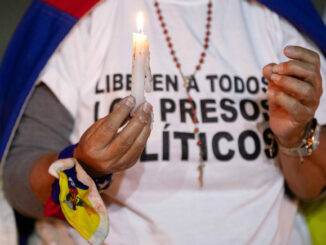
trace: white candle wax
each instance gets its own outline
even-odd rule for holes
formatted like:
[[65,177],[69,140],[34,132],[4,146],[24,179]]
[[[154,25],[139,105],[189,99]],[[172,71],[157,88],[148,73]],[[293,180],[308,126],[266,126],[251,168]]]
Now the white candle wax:
[[133,50],[132,73],[132,83],[131,94],[135,97],[136,101],[135,109],[133,111],[142,103],[145,101],[144,91],[150,92],[151,88],[152,77],[151,75],[149,63],[149,46],[147,40],[147,36],[143,32],[142,14],[140,12],[138,15],[138,32],[133,34]]

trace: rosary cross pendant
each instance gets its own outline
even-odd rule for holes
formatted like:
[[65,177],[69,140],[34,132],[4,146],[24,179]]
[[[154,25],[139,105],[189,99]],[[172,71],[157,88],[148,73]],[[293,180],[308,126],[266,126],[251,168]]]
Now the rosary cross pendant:
[[185,76],[184,79],[184,86],[187,90],[189,87],[189,85],[192,79],[193,79],[193,75],[189,75],[191,76]]

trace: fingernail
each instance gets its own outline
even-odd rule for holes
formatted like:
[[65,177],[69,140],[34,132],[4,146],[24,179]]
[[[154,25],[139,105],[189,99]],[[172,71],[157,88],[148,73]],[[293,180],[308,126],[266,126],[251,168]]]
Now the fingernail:
[[291,56],[291,54],[292,56],[294,52],[294,48],[292,46],[288,46],[285,48],[285,52],[286,54]]
[[280,74],[281,73],[282,75],[283,71],[283,67],[284,68],[283,64],[277,64],[279,65],[275,65],[273,68],[273,73],[277,73]]
[[150,113],[152,111],[152,107],[150,103],[146,102],[142,105],[142,110],[146,113]]
[[278,65],[273,66],[273,70],[272,68],[273,73],[278,73],[279,69]]
[[147,124],[149,121],[151,116],[152,108],[151,104],[150,104],[147,102],[146,102],[141,105],[141,109],[138,114],[139,119],[142,123]]
[[135,98],[133,96],[129,96],[125,98],[124,98],[122,102],[123,103],[127,106],[131,108],[134,107],[135,103]]
[[268,89],[267,94],[268,97],[274,96],[275,92],[276,91],[272,90]]
[[271,76],[271,80],[274,81],[280,81],[281,78],[282,77],[276,74],[272,74]]

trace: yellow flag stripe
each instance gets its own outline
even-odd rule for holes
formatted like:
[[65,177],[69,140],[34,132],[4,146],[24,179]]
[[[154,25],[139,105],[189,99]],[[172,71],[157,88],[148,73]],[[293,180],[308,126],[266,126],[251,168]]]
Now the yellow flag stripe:
[[69,188],[67,175],[63,172],[59,170],[59,181],[60,191],[59,198],[62,211],[66,219],[72,227],[76,229],[86,240],[90,239],[97,229],[100,223],[100,217],[91,203],[88,198],[89,190],[84,190],[77,188],[78,192],[77,197],[82,200],[82,206],[76,206],[76,210],[72,209],[69,205],[69,200],[67,200],[67,196],[69,193]]

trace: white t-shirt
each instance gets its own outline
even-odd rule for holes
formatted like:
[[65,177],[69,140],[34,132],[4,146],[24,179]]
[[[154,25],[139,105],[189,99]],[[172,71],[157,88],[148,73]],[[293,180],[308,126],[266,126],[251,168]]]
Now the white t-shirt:
[[[268,115],[266,94],[267,82],[262,75],[262,69],[267,63],[284,61],[283,48],[289,44],[312,48],[294,28],[267,9],[257,3],[240,0],[225,0],[213,1],[213,17],[209,47],[204,65],[196,75],[196,82],[191,90],[198,112],[199,126],[207,158],[204,173],[204,186],[200,188],[198,178],[199,152],[193,133],[193,126],[188,110],[189,106],[181,77],[173,62],[158,20],[152,0],[104,0],[88,15],[81,20],[54,54],[40,77],[51,89],[75,118],[75,125],[70,139],[75,143],[87,128],[97,119],[106,116],[115,100],[130,94],[132,51],[132,34],[136,29],[136,12],[141,9],[146,17],[144,31],[148,36],[154,85],[154,91],[145,97],[153,105],[155,120],[152,133],[140,162],[128,170],[114,175],[113,183],[104,194],[110,213],[110,231],[107,244],[221,244],[225,245],[262,244],[288,244],[296,212],[296,204],[285,197],[283,175],[269,154],[268,148],[271,143],[271,135],[268,126]],[[159,0],[168,30],[185,75],[193,73],[203,47],[207,14],[207,0]],[[326,123],[326,117],[320,113],[319,122]],[[76,236],[79,245],[84,242]]]

